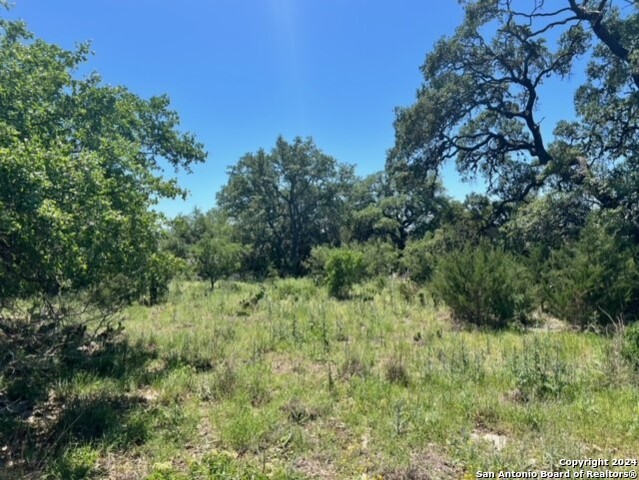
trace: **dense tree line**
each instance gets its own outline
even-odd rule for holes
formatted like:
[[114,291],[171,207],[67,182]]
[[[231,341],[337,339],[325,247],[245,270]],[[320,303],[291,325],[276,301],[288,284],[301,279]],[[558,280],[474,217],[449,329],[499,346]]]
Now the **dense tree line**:
[[[203,160],[206,153],[192,136],[177,131],[178,119],[164,96],[144,100],[122,87],[105,86],[96,74],[78,79],[72,72],[88,58],[86,44],[70,52],[33,37],[21,22],[2,21],[0,72],[3,88],[0,112],[0,203],[0,298],[4,307],[19,299],[83,291],[96,303],[113,304],[134,300],[159,301],[173,273],[205,277],[213,287],[219,279],[234,275],[254,278],[314,274],[332,262],[330,249],[350,249],[362,252],[367,276],[394,273],[429,282],[445,253],[480,244],[509,252],[533,274],[544,307],[558,298],[557,285],[565,285],[585,254],[588,264],[598,261],[585,246],[597,244],[617,253],[606,255],[602,270],[626,271],[623,290],[614,301],[585,300],[596,319],[634,315],[636,249],[639,240],[637,146],[636,6],[600,0],[551,5],[545,1],[479,0],[464,2],[465,19],[452,35],[437,42],[422,67],[424,82],[413,105],[396,110],[396,140],[382,172],[358,179],[352,165],[341,163],[325,153],[310,138],[276,139],[274,148],[245,154],[229,171],[228,182],[218,194],[216,210],[177,217],[163,227],[160,217],[149,208],[159,198],[183,194],[175,182],[166,179],[157,162],[161,157],[178,169]],[[547,78],[571,75],[586,59],[587,67],[574,99],[575,116],[558,122],[551,136],[540,126],[542,87]],[[440,178],[441,165],[453,159],[462,175],[483,177],[487,186],[486,194],[472,194],[462,202],[447,197]],[[583,296],[594,300],[591,286]]]

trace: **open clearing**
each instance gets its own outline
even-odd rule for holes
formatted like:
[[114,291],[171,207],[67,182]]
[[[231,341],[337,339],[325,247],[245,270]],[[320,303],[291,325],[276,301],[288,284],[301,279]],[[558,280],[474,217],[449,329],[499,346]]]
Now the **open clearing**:
[[53,477],[134,479],[267,478],[340,478],[439,479],[474,478],[474,471],[558,469],[560,459],[633,457],[639,450],[639,393],[635,377],[619,357],[618,337],[544,328],[492,332],[463,330],[451,322],[445,311],[434,308],[428,293],[401,279],[359,286],[350,300],[336,301],[309,280],[284,280],[256,284],[224,282],[212,292],[205,283],[174,283],[167,304],[151,307],[134,306],[126,311],[125,345],[111,358],[113,375],[85,372],[57,384],[50,397],[73,406],[64,430],[68,451],[51,469]]

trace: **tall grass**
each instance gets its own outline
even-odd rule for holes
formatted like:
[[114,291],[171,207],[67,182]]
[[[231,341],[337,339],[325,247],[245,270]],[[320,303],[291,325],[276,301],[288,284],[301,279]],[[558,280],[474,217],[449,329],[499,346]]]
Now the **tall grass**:
[[[461,330],[450,321],[445,311],[429,306],[430,293],[399,279],[387,281],[382,289],[374,283],[355,286],[348,301],[329,298],[325,290],[309,281],[287,279],[261,284],[222,282],[213,293],[201,282],[173,284],[167,304],[150,307],[132,307],[127,311],[126,336],[152,353],[142,365],[117,381],[82,375],[57,386],[54,394],[72,399],[103,392],[137,400],[136,407],[120,420],[125,427],[92,437],[89,443],[79,436],[47,471],[50,478],[64,478],[70,470],[85,478],[114,478],[123,469],[138,478],[167,479],[223,478],[360,478],[378,475],[399,479],[415,470],[432,468],[434,478],[454,478],[476,470],[552,468],[560,458],[631,456],[639,450],[639,394],[635,375],[619,353],[611,362],[613,339],[571,331],[519,330],[485,331]],[[484,440],[487,433],[505,438],[503,446]]]

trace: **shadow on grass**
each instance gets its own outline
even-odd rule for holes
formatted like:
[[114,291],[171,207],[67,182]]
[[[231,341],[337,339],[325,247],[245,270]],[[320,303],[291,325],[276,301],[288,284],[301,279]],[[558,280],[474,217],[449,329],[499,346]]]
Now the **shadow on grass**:
[[[155,350],[141,343],[131,344],[122,333],[122,328],[104,327],[99,335],[88,334],[85,325],[64,325],[58,322],[26,321],[0,317],[0,478],[36,478],[70,447],[100,444],[113,448],[125,450],[145,442],[148,436],[151,413],[145,397],[126,392],[126,385],[144,386],[167,373],[170,365],[152,369],[147,368],[150,362],[158,357]],[[101,379],[115,381],[109,389],[89,389],[90,393],[80,394],[65,386],[82,376],[99,383]]]

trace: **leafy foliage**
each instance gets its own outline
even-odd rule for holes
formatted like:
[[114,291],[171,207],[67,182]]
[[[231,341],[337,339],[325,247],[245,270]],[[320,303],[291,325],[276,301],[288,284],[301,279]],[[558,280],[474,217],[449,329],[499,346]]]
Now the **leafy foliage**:
[[[165,163],[178,170],[205,159],[206,153],[192,135],[178,132],[179,116],[170,109],[167,96],[143,99],[124,88],[105,85],[96,73],[78,79],[74,73],[88,60],[89,48],[85,43],[71,52],[34,37],[21,22],[0,20],[0,404],[0,441],[4,446],[0,461],[36,450],[41,438],[56,439],[52,449],[68,437],[81,414],[68,421],[63,407],[54,416],[69,427],[46,432],[26,420],[44,411],[53,382],[67,379],[99,357],[107,357],[120,330],[113,325],[114,315],[124,303],[139,300],[154,304],[166,294],[169,280],[180,262],[171,254],[159,250],[161,215],[150,209],[159,199],[184,194],[173,179],[164,178],[161,164]],[[84,456],[62,458],[53,474],[66,478],[79,478],[90,474],[93,456],[90,451]],[[90,427],[103,434],[105,427],[97,422]]]
[[519,265],[514,256],[499,248],[493,247],[487,241],[483,241],[477,246],[467,245],[462,249],[448,253],[439,260],[433,282],[434,290],[450,308],[454,316],[461,321],[487,327],[504,327],[514,320],[524,321],[532,308],[532,301],[527,290],[526,271]]
[[573,323],[583,326],[593,323],[606,324],[622,319],[633,320],[639,312],[639,270],[637,266],[637,248],[616,232],[611,232],[594,218],[582,232],[579,240],[568,245],[552,254],[544,285],[547,308],[554,314]]
[[161,197],[173,197],[184,192],[173,181],[162,178],[159,161],[162,157],[177,169],[205,159],[205,153],[192,136],[177,133],[178,115],[170,110],[168,98],[164,96],[144,100],[124,88],[103,85],[96,74],[78,80],[72,73],[87,60],[88,46],[82,45],[72,52],[34,38],[22,23],[2,20],[0,24],[0,82],[3,86],[0,98],[0,301],[41,293],[52,294],[82,288],[93,288],[127,278],[132,280],[122,299],[127,300],[149,292],[151,285],[144,279],[147,271],[154,268],[154,256],[157,250],[159,216],[148,208]]
[[271,153],[261,150],[254,154],[246,154],[230,169],[228,182],[217,196],[221,208],[236,226],[242,243],[251,247],[251,271],[266,273],[271,265],[280,273],[298,275],[303,273],[303,266],[314,245],[339,243],[341,223],[344,216],[348,188],[353,182],[352,167],[338,164],[336,160],[320,151],[311,139],[303,140],[298,137],[290,144],[280,137]]
[[436,265],[438,253],[444,253],[438,251],[440,234],[436,237],[429,235],[419,240],[409,243],[404,251],[404,255],[402,261],[405,270],[412,279],[417,282],[425,282],[431,280]]
[[241,246],[231,242],[227,239],[218,237],[206,237],[197,244],[194,250],[198,271],[199,277],[209,280],[212,289],[217,280],[230,275],[238,271],[240,266],[240,262]]
[[364,272],[364,258],[362,253],[346,248],[332,249],[328,255],[325,268],[325,279],[330,295],[334,297],[341,298],[347,297],[353,284],[357,282],[362,276]]
[[[439,41],[422,66],[424,81],[413,106],[398,109],[396,120],[396,142],[390,156],[394,162],[404,162],[424,172],[438,172],[445,161],[454,160],[460,173],[467,177],[481,175],[487,180],[488,193],[500,198],[495,213],[499,214],[510,205],[526,201],[546,187],[579,192],[606,209],[622,207],[633,213],[628,217],[638,233],[636,189],[630,187],[637,178],[637,108],[639,100],[639,78],[634,44],[637,34],[638,5],[632,2],[624,3],[623,9],[612,0],[595,1],[523,2],[508,0],[473,0],[464,2],[465,18],[454,34]],[[542,127],[543,115],[539,110],[544,84],[550,78],[562,79],[574,72],[582,56],[587,59],[586,80],[576,93],[574,103],[579,120],[572,122],[560,121],[550,137]]]
[[440,226],[449,201],[440,182],[432,176],[419,177],[405,165],[389,164],[383,173],[372,175],[355,184],[355,193],[352,197],[349,235],[351,239],[360,242],[376,239],[391,242],[400,250],[404,249],[409,239],[418,238]]

